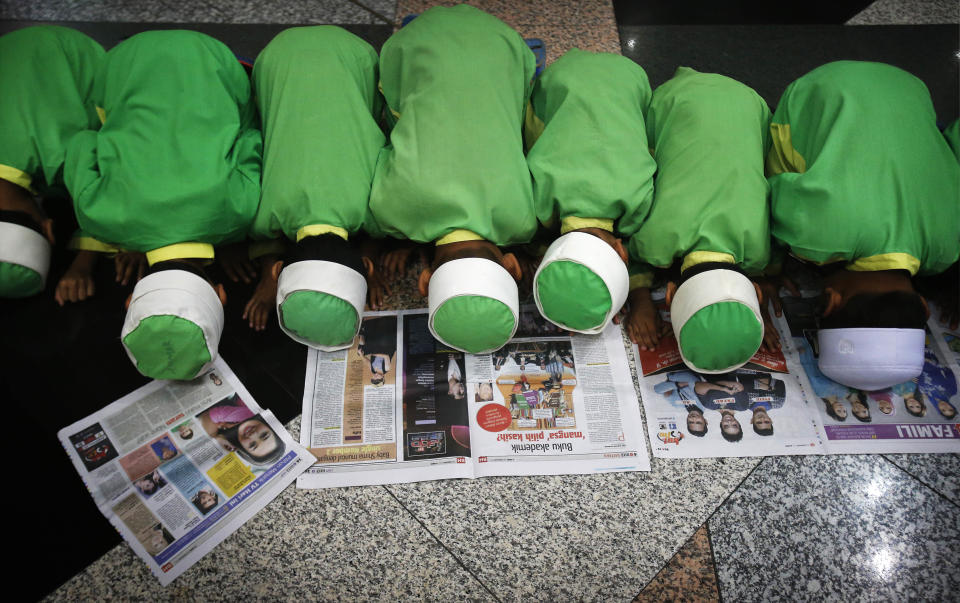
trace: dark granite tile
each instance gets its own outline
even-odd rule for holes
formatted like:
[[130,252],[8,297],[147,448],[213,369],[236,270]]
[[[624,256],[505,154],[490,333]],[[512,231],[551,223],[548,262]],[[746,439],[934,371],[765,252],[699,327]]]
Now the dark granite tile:
[[641,603],[665,601],[720,601],[716,574],[707,526],[703,524],[654,578],[634,599],[634,603]]
[[813,456],[809,457],[772,457],[765,460],[708,521],[723,598],[730,601],[803,600],[953,600],[960,585],[960,518],[957,507],[879,456]]
[[664,25],[687,24],[715,25],[724,24],[831,24],[841,24],[870,4],[871,0],[835,0],[828,2],[719,2],[713,0],[685,0],[681,2],[639,2],[635,0],[613,0],[618,25]]
[[825,62],[844,59],[886,62],[905,69],[922,79],[930,90],[939,119],[944,125],[957,117],[960,106],[960,80],[955,53],[960,45],[960,29],[950,25],[882,26],[849,27],[838,25],[810,26],[622,26],[620,32],[623,53],[646,69],[652,85],[656,86],[670,78],[678,66],[687,66],[702,71],[726,74],[752,87],[774,108],[787,84]]

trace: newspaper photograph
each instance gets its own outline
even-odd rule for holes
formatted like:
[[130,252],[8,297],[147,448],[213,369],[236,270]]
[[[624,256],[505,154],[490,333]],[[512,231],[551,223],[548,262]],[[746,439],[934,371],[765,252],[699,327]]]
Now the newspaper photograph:
[[477,476],[591,473],[609,471],[649,471],[650,465],[643,437],[641,416],[619,325],[610,325],[599,335],[570,334],[544,319],[535,308],[526,308],[522,313],[517,333],[507,345],[492,354],[468,356],[467,375]]
[[472,355],[445,346],[430,334],[426,310],[366,313],[358,339],[350,349],[337,352],[308,351],[301,441],[318,459],[298,480],[298,488],[316,488],[395,483],[488,475],[577,473],[601,471],[649,470],[638,405],[618,327],[600,336],[571,336],[543,320],[532,307],[522,311],[520,329],[506,347],[494,354]]
[[828,379],[818,368],[817,297],[783,297],[785,320],[780,333],[791,338],[799,371],[803,373],[804,387],[821,431],[826,453],[879,453],[960,452],[960,423],[957,419],[957,409],[960,405],[958,392],[957,335],[938,323],[939,312],[933,307],[928,321],[923,369],[918,377],[882,390],[869,392],[847,387]]
[[313,463],[314,458],[290,436],[269,410],[262,409],[222,359],[217,360],[210,371],[189,382],[153,381],[98,412],[59,431],[58,436],[100,510],[164,586],[168,584],[252,517]]
[[[781,341],[782,349],[772,352],[759,350],[745,366],[725,374],[703,374],[692,371],[681,358],[678,344],[671,327],[654,350],[642,350],[633,345],[652,452],[657,458],[692,458],[814,454],[823,453],[822,441],[795,370],[789,370],[787,358],[790,353],[789,341]],[[670,316],[661,290],[653,293],[662,321],[669,322]]]

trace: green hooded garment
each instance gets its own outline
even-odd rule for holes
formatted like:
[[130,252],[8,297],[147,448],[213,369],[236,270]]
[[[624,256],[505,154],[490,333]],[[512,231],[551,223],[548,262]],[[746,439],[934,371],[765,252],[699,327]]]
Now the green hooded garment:
[[522,126],[535,68],[535,57],[519,34],[501,21],[469,5],[430,8],[387,40],[380,53],[381,88],[394,123],[389,144],[380,154],[370,198],[371,231],[421,242],[437,241],[462,229],[499,245],[527,242],[536,230],[530,174],[523,154]]
[[716,261],[737,264],[749,273],[762,271],[770,257],[768,187],[763,170],[770,112],[762,98],[748,86],[722,75],[701,73],[681,66],[672,79],[655,89],[647,116],[647,134],[657,166],[653,203],[646,220],[629,240],[629,253],[634,260],[657,267],[669,267],[677,258],[683,258],[682,270],[701,262]]
[[93,96],[94,77],[105,52],[98,43],[78,31],[58,26],[38,26],[18,30],[0,37],[0,135],[0,178],[40,193],[51,187],[61,187],[65,150],[70,139],[80,131],[97,129],[100,125]]
[[955,120],[943,132],[946,139],[958,162],[960,162],[960,120]]
[[[107,53],[96,80],[95,95],[106,116],[100,131],[84,131],[74,138],[68,149],[64,177],[72,196],[80,227],[99,240],[133,250],[157,253],[147,259],[152,263],[178,257],[212,257],[212,246],[245,238],[259,203],[261,139],[247,73],[226,46],[211,37],[192,31],[150,31],[130,37]],[[160,254],[157,249],[182,243],[199,243],[191,248]]]
[[597,227],[612,231],[616,229],[627,237],[638,229],[646,216],[653,198],[653,176],[657,165],[649,154],[644,116],[651,99],[651,89],[645,71],[624,56],[571,49],[544,71],[535,84],[531,98],[532,112],[526,121],[525,136],[528,152],[527,159],[533,182],[534,201],[538,219],[546,226],[560,225],[562,232],[587,227]]
[[264,153],[262,195],[252,232],[255,238],[274,238],[282,233],[295,242],[304,236],[334,232],[345,237],[362,228],[378,155],[386,140],[377,123],[383,102],[377,89],[377,53],[369,44],[335,25],[287,29],[272,40],[256,60],[253,75],[254,90],[263,123]]
[[861,271],[903,269],[913,274],[941,272],[958,259],[960,244],[960,166],[938,128],[932,102],[924,82],[901,69],[881,63],[842,61],[822,65],[789,85],[783,95],[771,123],[772,146],[766,165],[771,184],[773,235],[798,256],[817,263],[845,261],[848,269]]

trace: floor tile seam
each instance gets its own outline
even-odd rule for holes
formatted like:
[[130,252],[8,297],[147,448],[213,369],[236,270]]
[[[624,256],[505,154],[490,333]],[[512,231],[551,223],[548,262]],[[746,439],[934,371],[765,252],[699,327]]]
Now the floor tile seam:
[[761,457],[761,459],[740,481],[724,498],[713,510],[703,523],[708,524],[713,519],[716,514],[736,492],[738,492],[740,488],[754,473],[759,467],[771,457]]
[[954,501],[939,490],[921,478],[915,475],[905,468],[901,466],[891,459],[885,454],[881,454],[880,456],[889,463],[921,484],[952,505],[956,507],[960,508],[960,502]]
[[[763,457],[714,509],[706,519],[702,523],[698,524],[694,530],[671,555],[640,590],[634,598],[634,600],[642,594],[644,590],[654,582],[663,570],[669,566],[669,565],[679,553],[690,541],[700,528],[706,526],[709,534],[709,529],[708,524],[719,509],[742,485],[765,460],[768,457]],[[714,563],[714,572],[716,573],[717,564],[713,551],[712,538],[710,541],[710,553]],[[718,582],[717,586],[719,591],[719,576],[717,576]]]
[[494,600],[501,602],[501,600],[493,591],[472,569],[467,566],[465,562],[432,531],[411,509],[407,507],[399,497],[387,486],[383,484],[382,488],[387,491],[402,508],[413,517],[430,536],[466,571],[471,575]]
[[718,570],[716,557],[714,553],[714,548],[711,531],[709,527],[708,522],[704,522],[708,544],[710,558],[716,583],[717,600],[719,603],[723,603],[723,597],[720,586],[721,584]]
[[[373,25],[394,25],[394,20],[389,19],[384,15],[377,11],[367,6],[359,0],[346,0],[349,2],[364,10],[377,19],[383,21],[383,23],[370,23]],[[394,13],[396,13],[397,6],[395,2],[394,7]]]
[[[661,574],[677,557],[691,541],[696,535],[701,528],[706,527],[706,520],[697,526],[694,530],[679,546],[647,582],[643,585],[638,593],[634,596],[633,600],[640,596]],[[711,558],[713,558],[712,547],[711,543]]]

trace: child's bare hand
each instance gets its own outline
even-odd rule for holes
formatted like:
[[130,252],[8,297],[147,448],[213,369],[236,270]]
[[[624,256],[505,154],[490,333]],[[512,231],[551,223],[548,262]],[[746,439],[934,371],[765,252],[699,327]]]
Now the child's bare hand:
[[95,289],[92,273],[93,267],[96,261],[97,253],[89,251],[80,251],[75,258],[67,271],[59,281],[55,291],[55,301],[61,306],[68,302],[75,302],[82,301],[94,295]]
[[800,297],[800,292],[796,285],[788,278],[781,275],[782,276],[764,277],[753,279],[755,283],[759,286],[765,302],[760,306],[765,306],[767,299],[772,303],[775,315],[778,317],[782,316],[782,305],[779,293],[780,287],[785,287],[792,296]]
[[522,273],[521,280],[518,285],[520,292],[524,295],[529,294],[532,290],[534,277],[542,259],[533,255],[522,249],[515,249],[514,254],[520,265]]
[[383,253],[381,257],[381,271],[385,279],[392,279],[401,277],[405,274],[407,266],[413,247],[411,246],[402,246]]
[[372,275],[367,279],[368,283],[368,305],[371,310],[378,310],[384,307],[386,302],[386,298],[391,292],[391,288],[382,271],[374,270]]
[[250,328],[256,331],[264,331],[276,304],[277,282],[267,270],[263,274],[251,298],[246,304],[242,317],[247,320]]
[[114,260],[116,273],[116,281],[125,286],[129,283],[134,274],[136,274],[136,283],[142,278],[147,266],[147,262],[145,254],[138,252],[119,252],[114,256]]
[[[630,339],[639,346],[640,350],[651,351],[658,346],[660,338],[666,335],[669,330],[669,324],[662,321],[650,295],[648,287],[632,290],[628,299],[629,307],[624,322],[624,326]],[[616,323],[621,321],[619,316],[615,318]]]
[[[778,331],[771,318],[766,303],[762,303],[760,307],[764,330],[763,339],[760,350],[771,353],[781,349],[781,344]],[[781,315],[782,311],[777,313],[777,317]],[[779,304],[774,304],[775,309]]]
[[245,283],[251,283],[256,278],[257,272],[254,265],[249,258],[249,251],[246,243],[239,243],[225,246],[217,250],[216,257],[218,262],[228,277],[234,282],[238,282],[242,280]]

